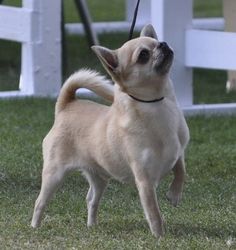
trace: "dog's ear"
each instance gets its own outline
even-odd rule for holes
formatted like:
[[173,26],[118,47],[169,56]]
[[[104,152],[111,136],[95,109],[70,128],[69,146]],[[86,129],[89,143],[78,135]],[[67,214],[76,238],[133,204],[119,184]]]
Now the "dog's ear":
[[115,74],[115,71],[118,66],[118,60],[116,52],[107,48],[100,46],[92,46],[91,48],[95,53],[96,54],[103,65],[108,72],[108,73]]
[[155,33],[154,27],[150,24],[149,24],[145,26],[144,27],[141,31],[140,36],[150,37],[155,39],[159,39],[157,37],[156,31]]

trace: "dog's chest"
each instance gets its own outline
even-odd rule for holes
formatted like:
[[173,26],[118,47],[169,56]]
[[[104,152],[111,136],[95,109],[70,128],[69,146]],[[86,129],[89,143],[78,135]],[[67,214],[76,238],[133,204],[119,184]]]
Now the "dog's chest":
[[165,110],[165,112],[153,113],[145,115],[140,119],[136,118],[138,119],[132,121],[127,118],[126,123],[123,123],[124,127],[127,152],[130,152],[130,157],[139,164],[148,169],[150,173],[154,178],[159,179],[169,171],[172,169],[179,156],[183,153],[183,145],[181,145],[180,140],[178,133],[179,121],[178,117],[174,116],[177,114],[172,114]]

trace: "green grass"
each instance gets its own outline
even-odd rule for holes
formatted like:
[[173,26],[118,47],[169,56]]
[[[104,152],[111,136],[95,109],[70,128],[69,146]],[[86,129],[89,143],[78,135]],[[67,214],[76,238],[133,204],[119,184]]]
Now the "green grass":
[[219,17],[223,16],[222,5],[222,0],[207,0],[209,1],[201,0],[195,0],[194,3],[194,16],[197,17]]
[[[116,21],[125,19],[125,0],[111,0],[113,1],[105,0],[100,1],[94,0],[87,0],[88,5],[90,10],[92,19],[98,21]],[[194,17],[217,17],[222,16],[222,0],[195,0],[193,5],[194,9]],[[79,20],[79,16],[76,10],[75,5],[73,0],[64,0],[65,6],[65,16],[66,22],[75,22]],[[3,0],[3,4],[11,6],[21,6],[21,0]]]
[[[125,0],[111,0],[113,1],[105,0],[101,1],[93,0],[89,0],[85,1],[87,2],[90,12],[92,19],[92,20],[101,21],[117,21],[124,20],[125,18],[125,11],[124,13],[125,6]],[[76,6],[74,2],[74,0],[64,0],[64,4],[65,8],[64,11],[65,17],[65,21],[69,23],[72,22],[76,22],[80,21],[80,17],[77,11]],[[3,4],[8,6],[12,6],[21,7],[23,1],[19,0],[3,0]],[[112,15],[109,14],[112,13]]]
[[[86,209],[85,198],[88,187],[87,183],[78,172],[67,178],[64,185],[50,204],[46,212],[41,228],[34,230],[30,228],[30,220],[32,215],[34,203],[40,188],[40,180],[42,160],[41,149],[41,141],[53,123],[54,101],[46,99],[29,99],[19,100],[0,100],[0,107],[1,146],[0,151],[1,158],[0,165],[0,244],[3,249],[70,249],[74,247],[78,249],[154,249],[157,245],[157,241],[151,236],[143,214],[135,188],[112,181],[109,186],[103,198],[99,212],[99,218],[100,224],[95,228],[90,230],[86,229]],[[235,167],[236,157],[235,137],[236,125],[235,117],[194,117],[188,119],[191,135],[191,141],[186,154],[187,169],[188,175],[186,182],[183,201],[179,208],[173,208],[164,197],[171,177],[162,182],[158,192],[161,210],[165,218],[167,231],[166,235],[159,244],[160,249],[227,249],[226,241],[236,238],[236,216],[235,212],[236,198],[235,194],[236,184],[236,171]]]
[[[105,193],[99,211],[99,225],[91,230],[86,229],[86,222],[87,214],[85,200],[88,185],[82,176],[78,173],[74,173],[66,179],[65,183],[47,208],[41,228],[35,230],[31,229],[30,224],[34,203],[40,189],[41,169],[42,164],[41,143],[43,138],[53,124],[55,100],[31,98],[15,100],[0,100],[0,249],[7,249],[118,249],[166,249],[170,250],[207,249],[217,250],[228,249],[236,249],[236,192],[236,144],[235,140],[236,122],[236,116],[191,117],[187,119],[191,134],[191,140],[186,153],[187,176],[183,200],[178,208],[173,208],[165,198],[165,193],[171,180],[170,176],[164,180],[157,191],[160,203],[161,210],[166,222],[166,235],[159,243],[150,234],[135,188],[112,181]],[[236,102],[236,93],[225,94],[226,71],[222,71],[195,69],[194,74],[194,103]],[[17,89],[17,83],[20,72],[20,45],[13,42],[0,41],[0,90]],[[89,67],[102,70],[100,64],[88,47],[84,37],[74,36],[67,36],[67,68],[65,77],[75,70],[82,67]],[[117,1],[100,1],[90,0],[89,4],[96,20],[123,20],[123,10],[124,0],[111,17],[111,8],[117,8]],[[212,1],[196,0],[194,8],[196,16],[214,16],[221,15],[219,0]],[[102,45],[117,49],[127,38],[127,34],[110,34],[100,36]],[[66,21],[73,21],[78,19],[71,0],[66,0]],[[20,1],[7,0],[3,1],[12,5],[20,5]],[[100,5],[110,4],[109,12],[105,11],[105,7],[100,9]]]
[[[87,1],[91,16],[92,20],[101,21],[117,21],[124,20],[125,18],[125,12],[123,11],[125,8],[125,0],[114,0],[110,1],[106,0],[101,1],[93,0],[89,0]],[[76,10],[75,5],[73,0],[66,0],[65,9],[65,18],[66,22],[70,23],[71,22],[76,22],[80,20],[80,18]],[[112,13],[112,15],[109,14]]]

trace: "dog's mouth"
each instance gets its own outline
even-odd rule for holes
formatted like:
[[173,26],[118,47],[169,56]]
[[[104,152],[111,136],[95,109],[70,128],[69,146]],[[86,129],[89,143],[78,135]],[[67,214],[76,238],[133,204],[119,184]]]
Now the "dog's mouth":
[[173,59],[174,55],[173,51],[164,41],[163,43],[159,43],[161,44],[159,48],[161,51],[157,58],[156,62],[154,67],[157,72],[160,73],[164,74],[168,72],[172,64]]

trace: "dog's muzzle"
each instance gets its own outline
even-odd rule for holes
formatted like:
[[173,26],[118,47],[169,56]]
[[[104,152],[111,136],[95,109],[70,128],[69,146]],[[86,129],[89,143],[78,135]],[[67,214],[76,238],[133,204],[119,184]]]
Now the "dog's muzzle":
[[158,44],[158,49],[161,50],[161,60],[160,57],[155,67],[156,71],[164,73],[167,73],[169,70],[173,60],[174,55],[173,51],[168,45],[166,42],[162,42]]
[[173,55],[173,51],[172,50],[168,45],[166,42],[163,42],[159,43],[159,44],[158,48],[161,49],[163,54],[165,55],[169,55],[169,54]]

